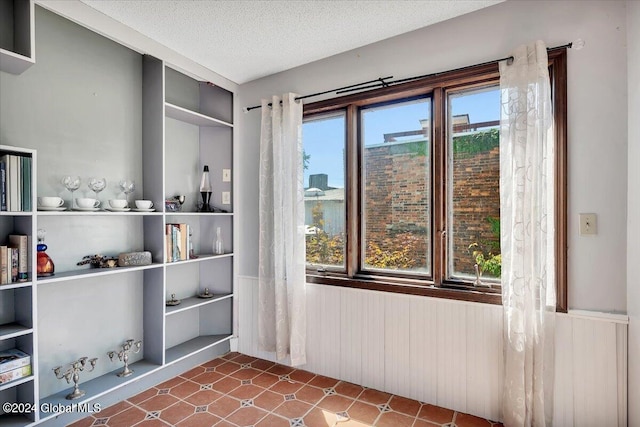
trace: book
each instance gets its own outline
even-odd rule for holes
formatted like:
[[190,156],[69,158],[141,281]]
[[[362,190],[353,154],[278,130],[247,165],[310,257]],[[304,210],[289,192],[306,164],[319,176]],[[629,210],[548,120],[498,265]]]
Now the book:
[[19,281],[18,280],[19,257],[18,248],[14,247],[9,247],[8,250],[9,254],[8,255],[8,260],[10,260],[10,278],[9,282],[12,283]]
[[[0,211],[7,211],[6,183],[6,160],[0,160]],[[5,155],[1,158],[4,159]]]
[[22,203],[21,210],[27,212],[32,210],[31,201],[32,203],[31,184],[31,158],[26,156],[21,157],[22,166],[21,173],[22,171],[21,182],[22,186],[21,191]]
[[0,373],[0,384],[1,384],[31,375],[31,364],[25,366],[2,373]]
[[180,234],[180,260],[188,260],[188,225],[184,223],[178,224]]
[[8,280],[8,272],[7,257],[8,247],[3,245],[0,248],[0,284],[5,284],[9,283]]
[[29,263],[28,254],[29,249],[28,240],[28,236],[24,235],[9,235],[9,242],[11,246],[18,249],[18,268],[17,281],[23,282],[28,280],[28,267]]
[[11,349],[0,351],[0,373],[1,373],[16,369],[30,364],[31,359],[30,355],[18,349],[14,348]]
[[7,211],[20,211],[20,196],[19,185],[20,181],[18,163],[18,156],[14,155],[7,155]]
[[166,258],[166,262],[172,262],[172,249],[173,245],[172,232],[172,228],[171,224],[165,224],[165,232]]

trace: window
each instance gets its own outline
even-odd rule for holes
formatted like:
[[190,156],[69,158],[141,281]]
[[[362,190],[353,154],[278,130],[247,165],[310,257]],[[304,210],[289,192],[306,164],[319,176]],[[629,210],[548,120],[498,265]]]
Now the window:
[[[306,105],[303,127],[308,278],[311,282],[493,303],[501,303],[500,280],[499,122],[501,105],[497,64],[485,64],[365,92]],[[566,55],[565,49],[549,52],[552,83],[557,152],[556,202],[558,310],[566,311]]]

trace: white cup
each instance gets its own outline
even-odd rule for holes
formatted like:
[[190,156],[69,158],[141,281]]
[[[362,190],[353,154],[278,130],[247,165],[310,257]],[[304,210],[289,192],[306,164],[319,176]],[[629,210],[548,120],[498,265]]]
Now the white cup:
[[76,203],[78,207],[86,209],[92,208],[96,208],[100,206],[100,201],[94,198],[76,198]]
[[150,200],[135,200],[135,204],[137,209],[151,209],[153,206],[153,202]]
[[111,208],[118,209],[123,209],[127,207],[127,200],[125,199],[110,199],[109,202],[109,206],[110,204]]
[[62,198],[54,196],[41,196],[43,197],[38,197],[38,204],[42,207],[60,207],[64,204],[64,200]]

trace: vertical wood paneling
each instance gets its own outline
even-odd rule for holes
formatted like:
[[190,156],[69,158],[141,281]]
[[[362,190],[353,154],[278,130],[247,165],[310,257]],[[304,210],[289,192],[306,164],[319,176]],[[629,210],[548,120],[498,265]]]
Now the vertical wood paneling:
[[437,317],[437,302],[430,298],[411,298],[410,321],[409,325],[411,340],[409,344],[410,363],[409,368],[412,373],[407,397],[426,402],[437,402],[437,374],[438,370],[437,357],[437,337],[436,333]]
[[319,286],[307,285],[307,362],[306,369],[327,376],[339,378],[340,374],[340,337],[341,329],[340,308],[341,292],[340,288],[329,286]]
[[368,387],[379,389],[384,388],[384,350],[385,346],[384,333],[384,322],[385,314],[384,299],[379,293],[375,293],[351,289],[343,289],[340,296],[341,318],[341,325],[350,325],[341,329],[340,336],[340,347],[342,351],[340,357],[340,365],[341,379],[359,384]]
[[385,390],[391,393],[405,395],[407,394],[407,385],[411,383],[411,378],[413,374],[410,369],[410,354],[409,347],[412,340],[410,326],[410,301],[409,297],[398,295],[394,295],[385,299],[385,313],[384,336],[385,341],[384,354],[384,382]]
[[[621,379],[627,378],[628,374],[628,325],[618,324],[616,326],[616,344],[617,366],[617,371],[616,378]],[[621,427],[627,426],[628,422],[628,408],[627,381],[618,381],[617,387],[618,389],[617,397],[618,407],[618,426]]]
[[501,408],[496,403],[501,401],[502,389],[502,315],[502,311],[500,307],[477,304],[464,306],[466,310],[466,335],[467,349],[466,355],[467,361],[467,380],[465,392],[467,396],[467,411],[485,418],[496,419],[501,418]]
[[574,377],[573,348],[573,336],[572,319],[567,316],[557,316],[555,327],[555,366],[554,389],[554,424],[560,426],[573,426],[574,422],[573,375]]
[[[438,299],[307,284],[307,343],[308,363],[304,368],[312,372],[337,378],[449,408],[496,420],[501,420],[503,372],[502,327],[502,308],[497,306],[463,303]],[[615,320],[562,314],[556,317],[556,334],[554,396],[554,426],[577,426],[626,425],[627,325]],[[238,289],[239,308],[239,350],[243,353],[274,361],[274,354],[258,351],[257,332],[258,282],[256,278],[240,277]]]
[[437,353],[438,375],[437,385],[438,389],[437,405],[447,408],[456,408],[463,412],[467,410],[466,355],[467,350],[466,341],[466,305],[448,301],[444,301],[437,306]]

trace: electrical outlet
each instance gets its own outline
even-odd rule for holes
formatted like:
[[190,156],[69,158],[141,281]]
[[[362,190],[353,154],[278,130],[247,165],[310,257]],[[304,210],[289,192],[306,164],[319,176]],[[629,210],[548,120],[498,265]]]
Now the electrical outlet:
[[222,169],[222,181],[225,182],[230,182],[231,180],[231,169]]
[[597,235],[597,219],[596,214],[592,213],[588,214],[584,213],[579,214],[580,231],[580,235]]
[[230,192],[222,192],[222,204],[224,205],[228,205],[231,203],[230,200]]

